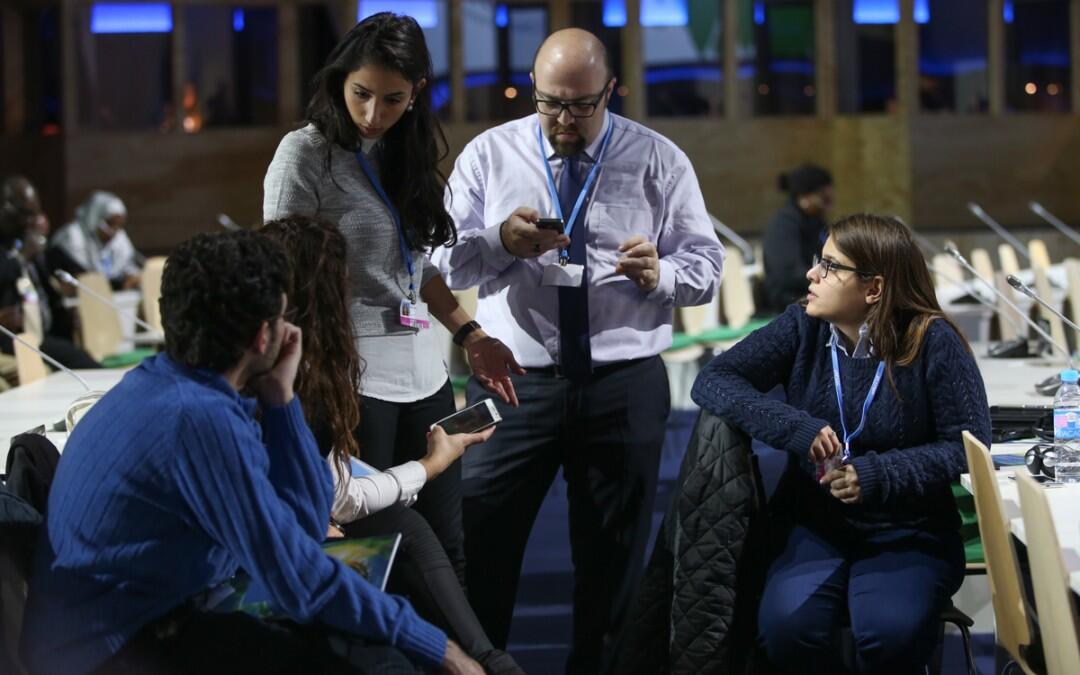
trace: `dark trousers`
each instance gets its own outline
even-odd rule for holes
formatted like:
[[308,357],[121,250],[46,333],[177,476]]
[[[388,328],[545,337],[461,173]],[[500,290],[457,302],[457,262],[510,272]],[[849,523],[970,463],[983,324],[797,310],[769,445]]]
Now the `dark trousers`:
[[[361,421],[356,433],[361,459],[380,470],[421,458],[426,454],[428,430],[433,423],[455,412],[452,386],[448,382],[432,396],[411,403],[393,403],[365,396],[361,399]],[[465,559],[462,522],[461,461],[452,464],[447,470],[424,486],[413,508],[426,519],[445,551],[461,583],[465,582],[464,573]]]
[[101,368],[100,364],[93,359],[90,355],[69,340],[51,335],[46,335],[41,342],[40,349],[66,367],[74,369],[92,369]]
[[410,508],[396,505],[343,526],[348,537],[361,537],[396,532],[403,534],[388,583],[386,591],[408,597],[418,614],[443,630],[492,675],[520,675],[522,671],[507,653],[494,649],[466,598],[465,593],[445,552],[425,519]]
[[355,638],[328,637],[329,631],[318,627],[283,623],[264,622],[242,613],[180,612],[146,626],[122,647],[118,653],[94,671],[94,675],[247,675],[292,675],[296,673],[320,673],[334,675],[415,675],[423,672],[394,647],[367,645]]
[[[534,373],[512,377],[521,406],[516,410],[495,400],[503,419],[490,441],[467,449],[463,459],[464,508],[469,599],[495,647],[506,648],[524,552],[536,514],[559,468],[563,468],[567,486],[574,581],[573,637],[567,672],[598,673],[640,577],[650,526],[660,455],[670,403],[666,371],[659,356],[600,369],[589,383],[575,384],[552,374]],[[473,378],[468,385],[469,404],[490,396]]]
[[791,529],[781,553],[769,568],[758,617],[759,638],[771,663],[789,673],[843,673],[838,639],[841,627],[849,625],[854,639],[856,668],[859,673],[920,673],[938,643],[941,613],[964,579],[964,552],[957,532],[932,533],[900,528],[872,535],[845,533],[843,523],[827,534],[801,525]]

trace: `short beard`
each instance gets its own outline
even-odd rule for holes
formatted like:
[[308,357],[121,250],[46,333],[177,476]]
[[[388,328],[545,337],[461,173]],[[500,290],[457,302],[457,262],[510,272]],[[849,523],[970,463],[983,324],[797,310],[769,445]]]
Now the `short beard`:
[[586,145],[584,137],[576,128],[571,130],[578,135],[577,140],[570,142],[566,142],[557,140],[557,133],[569,131],[569,128],[560,126],[556,124],[547,138],[557,154],[562,157],[571,157],[584,151]]

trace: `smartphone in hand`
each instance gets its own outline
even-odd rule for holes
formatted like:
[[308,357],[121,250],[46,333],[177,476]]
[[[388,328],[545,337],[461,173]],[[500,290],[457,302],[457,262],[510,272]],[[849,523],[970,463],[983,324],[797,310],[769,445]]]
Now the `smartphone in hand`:
[[564,225],[562,219],[556,218],[540,218],[534,225],[539,229],[553,231],[560,234],[564,232]]
[[496,408],[493,400],[489,398],[461,410],[434,423],[431,427],[440,426],[449,435],[464,433],[474,433],[494,425],[501,421],[501,417]]

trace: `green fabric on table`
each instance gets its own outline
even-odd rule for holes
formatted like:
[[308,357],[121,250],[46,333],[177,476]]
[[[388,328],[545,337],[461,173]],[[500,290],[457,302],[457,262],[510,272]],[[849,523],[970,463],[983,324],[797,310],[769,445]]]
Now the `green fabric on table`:
[[108,356],[102,360],[102,367],[110,369],[131,367],[139,364],[145,359],[154,355],[157,350],[146,348],[142,348],[128,352]]
[[978,526],[977,514],[973,495],[964,488],[960,483],[952,483],[952,491],[961,519],[960,532],[964,546],[966,563],[985,563],[985,558]]
[[458,376],[451,376],[450,380],[454,393],[464,393],[469,379],[469,375],[460,375]]
[[751,320],[747,325],[737,328],[726,326],[721,326],[693,335],[685,333],[675,333],[669,351],[681,349],[697,344],[707,344],[721,342],[727,342],[739,339],[768,324],[773,318],[768,318]]

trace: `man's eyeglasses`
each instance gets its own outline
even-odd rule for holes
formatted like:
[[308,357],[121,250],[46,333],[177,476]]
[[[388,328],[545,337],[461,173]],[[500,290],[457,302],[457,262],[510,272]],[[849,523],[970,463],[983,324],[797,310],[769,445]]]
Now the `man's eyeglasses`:
[[534,91],[533,98],[536,111],[543,116],[560,117],[563,110],[568,111],[573,118],[587,118],[593,116],[606,94],[608,85],[605,85],[604,89],[591,100],[584,100],[569,102],[565,102],[552,99],[539,98]]
[[857,269],[857,268],[841,264],[831,260],[815,255],[813,258],[813,266],[818,268],[819,273],[822,279],[828,278],[830,272],[841,271],[848,271],[853,272],[864,278],[868,278],[878,276],[877,273]]

